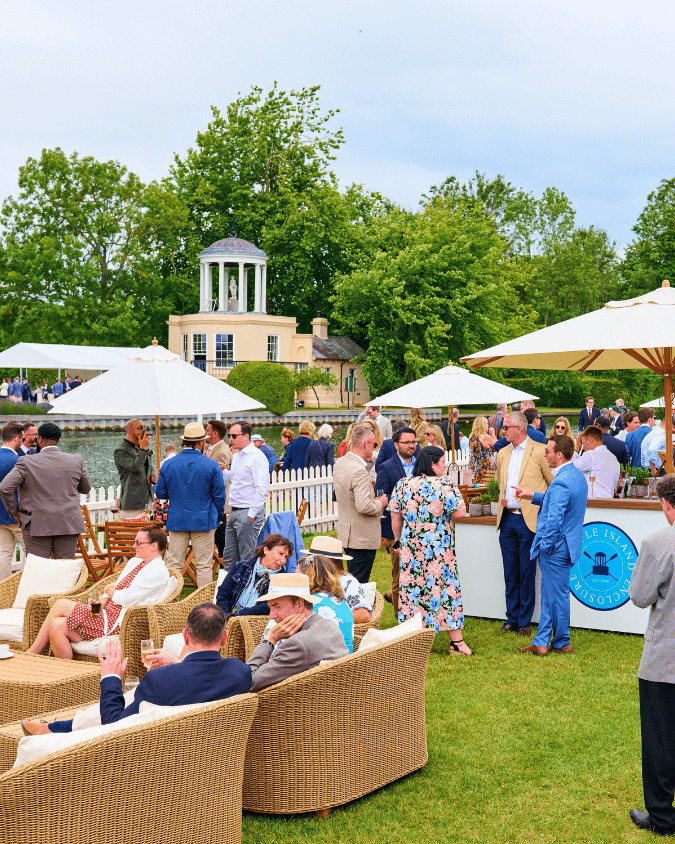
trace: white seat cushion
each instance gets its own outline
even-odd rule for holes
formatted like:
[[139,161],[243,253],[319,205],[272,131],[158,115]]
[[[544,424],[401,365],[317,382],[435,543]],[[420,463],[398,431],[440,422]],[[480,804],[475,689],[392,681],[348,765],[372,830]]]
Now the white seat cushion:
[[157,600],[157,603],[164,601],[170,597],[172,593],[176,590],[177,584],[177,580],[174,576],[170,576],[160,596]]
[[384,630],[371,628],[367,630],[359,645],[358,652],[367,649],[381,643],[385,643],[394,640],[412,632],[424,629],[422,614],[418,613],[409,619],[395,627]]
[[27,554],[24,568],[22,572],[19,585],[12,607],[25,609],[27,600],[33,594],[54,595],[71,590],[75,585],[79,578],[82,566],[82,560],[62,560],[42,558],[32,554]]
[[214,591],[213,603],[216,603],[216,600],[219,588],[228,574],[228,570],[221,568],[218,572],[215,590]]
[[96,649],[98,647],[102,653],[106,653],[106,644],[108,640],[115,640],[119,643],[119,636],[108,636],[106,637],[101,637],[97,639],[89,641],[76,642],[72,643],[73,651],[78,654],[96,657],[97,656]]
[[367,600],[374,608],[375,601],[375,597],[377,589],[377,582],[368,582],[370,583],[361,584],[362,589]]
[[[78,710],[73,717],[72,731],[73,731],[101,725],[100,703],[96,703],[84,710]],[[124,693],[125,704],[125,708],[129,706],[133,701],[135,694],[135,688]]]
[[16,609],[12,608],[0,609],[0,640],[22,642],[23,638],[24,609],[20,608]]
[[181,652],[185,644],[182,633],[174,634],[166,636],[162,645],[162,649],[176,658],[180,658]]

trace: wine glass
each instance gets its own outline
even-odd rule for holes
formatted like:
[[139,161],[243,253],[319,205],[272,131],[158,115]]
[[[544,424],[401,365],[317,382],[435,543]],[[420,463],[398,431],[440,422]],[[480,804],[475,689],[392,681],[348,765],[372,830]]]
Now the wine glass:
[[154,642],[151,638],[147,640],[141,640],[140,647],[141,657],[142,661],[146,668],[150,668],[150,664],[145,658],[145,654],[149,652],[154,650]]
[[[381,496],[385,494],[385,490],[380,488],[376,490],[376,498],[380,498]],[[384,507],[382,512],[381,519],[385,518],[386,514],[385,509]]]
[[589,474],[589,481],[591,488],[591,497],[594,497],[594,487],[596,479],[596,474],[594,470],[592,470]]
[[124,692],[128,692],[135,689],[139,685],[140,681],[138,677],[129,676],[125,676],[124,687]]

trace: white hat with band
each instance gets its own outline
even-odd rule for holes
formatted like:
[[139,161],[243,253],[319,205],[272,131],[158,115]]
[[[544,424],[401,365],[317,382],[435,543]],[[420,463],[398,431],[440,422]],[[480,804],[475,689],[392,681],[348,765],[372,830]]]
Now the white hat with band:
[[309,579],[306,575],[298,573],[281,573],[270,575],[269,588],[267,593],[257,598],[256,602],[260,602],[267,601],[282,597],[291,597],[300,598],[312,604],[318,603],[321,599],[318,595],[311,595],[310,590]]

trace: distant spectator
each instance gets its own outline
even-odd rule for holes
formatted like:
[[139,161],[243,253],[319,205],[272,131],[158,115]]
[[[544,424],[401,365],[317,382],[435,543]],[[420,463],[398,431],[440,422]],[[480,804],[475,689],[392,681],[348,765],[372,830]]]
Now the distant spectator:
[[579,430],[580,432],[589,426],[593,424],[600,415],[600,410],[594,406],[594,398],[591,396],[587,396],[585,402],[585,407],[581,410],[579,418]]
[[552,435],[565,435],[574,441],[574,437],[572,431],[569,421],[565,416],[560,416],[554,421]]
[[[662,461],[658,454],[658,450],[665,451],[666,447],[666,419],[664,418],[659,425],[654,427],[650,433],[645,438],[642,443],[641,453],[642,461],[642,467],[650,469],[653,475],[661,475],[665,474]],[[673,417],[673,428],[675,431],[675,417]]]
[[480,415],[475,417],[469,439],[470,462],[469,464],[474,474],[474,483],[483,483],[487,481],[488,473],[494,468],[493,451],[492,447],[497,439],[488,433],[488,421],[485,416]]
[[639,427],[635,430],[629,433],[626,438],[626,445],[629,453],[630,461],[632,467],[642,467],[641,450],[642,444],[646,436],[650,433],[654,423],[654,418],[655,414],[653,408],[641,408],[638,412]]
[[616,436],[619,431],[623,430],[624,425],[622,416],[618,409],[614,407],[609,407],[610,433],[612,436]]
[[[451,451],[452,445],[451,435],[447,420],[439,426],[445,440],[439,440],[436,444],[447,451]],[[459,424],[459,409],[454,407],[453,414],[453,421],[455,445],[455,449],[459,449],[460,445],[461,432]]]
[[21,398],[23,402],[30,402],[32,398],[32,391],[31,386],[27,378],[24,378],[22,382],[21,391]]
[[257,448],[264,454],[268,461],[270,474],[277,462],[277,458],[272,448],[267,444],[262,436],[258,434],[251,435],[251,441],[254,445]]
[[15,376],[13,382],[10,383],[8,393],[9,396],[14,403],[20,403],[22,399],[22,388],[21,381],[19,376]]
[[52,386],[51,391],[55,399],[59,397],[63,394],[64,390],[64,386],[59,377],[57,377],[56,382]]
[[539,419],[539,424],[535,426],[540,432],[546,441],[547,428],[544,420],[540,413],[536,410],[536,406],[532,400],[523,400],[521,403],[521,411],[527,415],[527,410],[531,409],[536,411],[536,416],[534,417]]
[[286,450],[284,460],[282,466],[282,471],[287,471],[292,469],[299,470],[304,468],[306,455],[315,427],[314,423],[308,420],[304,420],[298,427],[298,436],[291,442]]
[[501,431],[505,414],[508,408],[507,403],[501,403],[497,405],[497,412],[488,419],[488,428],[492,430],[493,435],[498,439],[501,435]]
[[422,447],[426,447],[426,440],[425,435],[428,423],[421,409],[419,408],[411,408],[410,427],[415,431],[418,444]]
[[610,432],[610,420],[606,417],[600,416],[595,424],[602,430],[602,442],[617,459],[621,465],[629,465],[629,457],[627,449],[624,443],[613,436]]
[[9,394],[8,392],[10,384],[9,378],[3,378],[2,383],[0,386],[0,399],[7,399]]
[[282,431],[280,436],[281,442],[284,447],[284,454],[280,456],[280,460],[284,460],[288,447],[295,437],[295,433],[289,428],[284,428]]
[[176,456],[177,452],[176,447],[170,444],[165,447],[164,452],[165,456],[165,460],[171,459]]
[[351,442],[351,437],[353,428],[355,423],[351,423],[348,427],[345,435],[345,439],[338,445],[336,452],[336,458],[343,457],[349,450]]
[[71,389],[74,389],[82,385],[82,381],[79,376],[75,376],[75,377],[71,382]]
[[616,435],[616,439],[626,442],[628,434],[638,429],[640,423],[638,414],[629,410],[623,417],[623,428]]
[[[446,450],[446,440],[443,432],[439,426],[435,424],[428,424],[425,434],[426,444],[429,445],[434,445]],[[459,443],[456,439],[455,448],[459,448]]]
[[317,469],[334,465],[334,444],[330,441],[334,430],[330,424],[323,424],[318,431],[318,438],[310,443],[307,452],[305,463],[305,467]]
[[370,405],[365,409],[368,416],[379,425],[382,438],[391,438],[393,432],[390,420],[383,416],[378,406]]

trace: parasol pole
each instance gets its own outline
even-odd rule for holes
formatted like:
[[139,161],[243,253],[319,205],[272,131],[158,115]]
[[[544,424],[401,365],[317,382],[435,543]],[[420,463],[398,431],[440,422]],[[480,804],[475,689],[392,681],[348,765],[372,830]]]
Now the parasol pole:
[[161,446],[160,437],[159,416],[155,414],[155,443],[156,469],[158,473],[160,469],[160,452]]
[[673,411],[672,398],[672,380],[673,348],[663,350],[666,357],[666,370],[664,374],[664,386],[666,433],[666,472],[671,475],[674,471],[673,464],[673,456],[672,435],[673,431],[672,420]]
[[451,446],[452,460],[451,462],[455,463],[455,447],[454,424],[454,406],[450,405],[448,409],[448,423],[450,432]]

